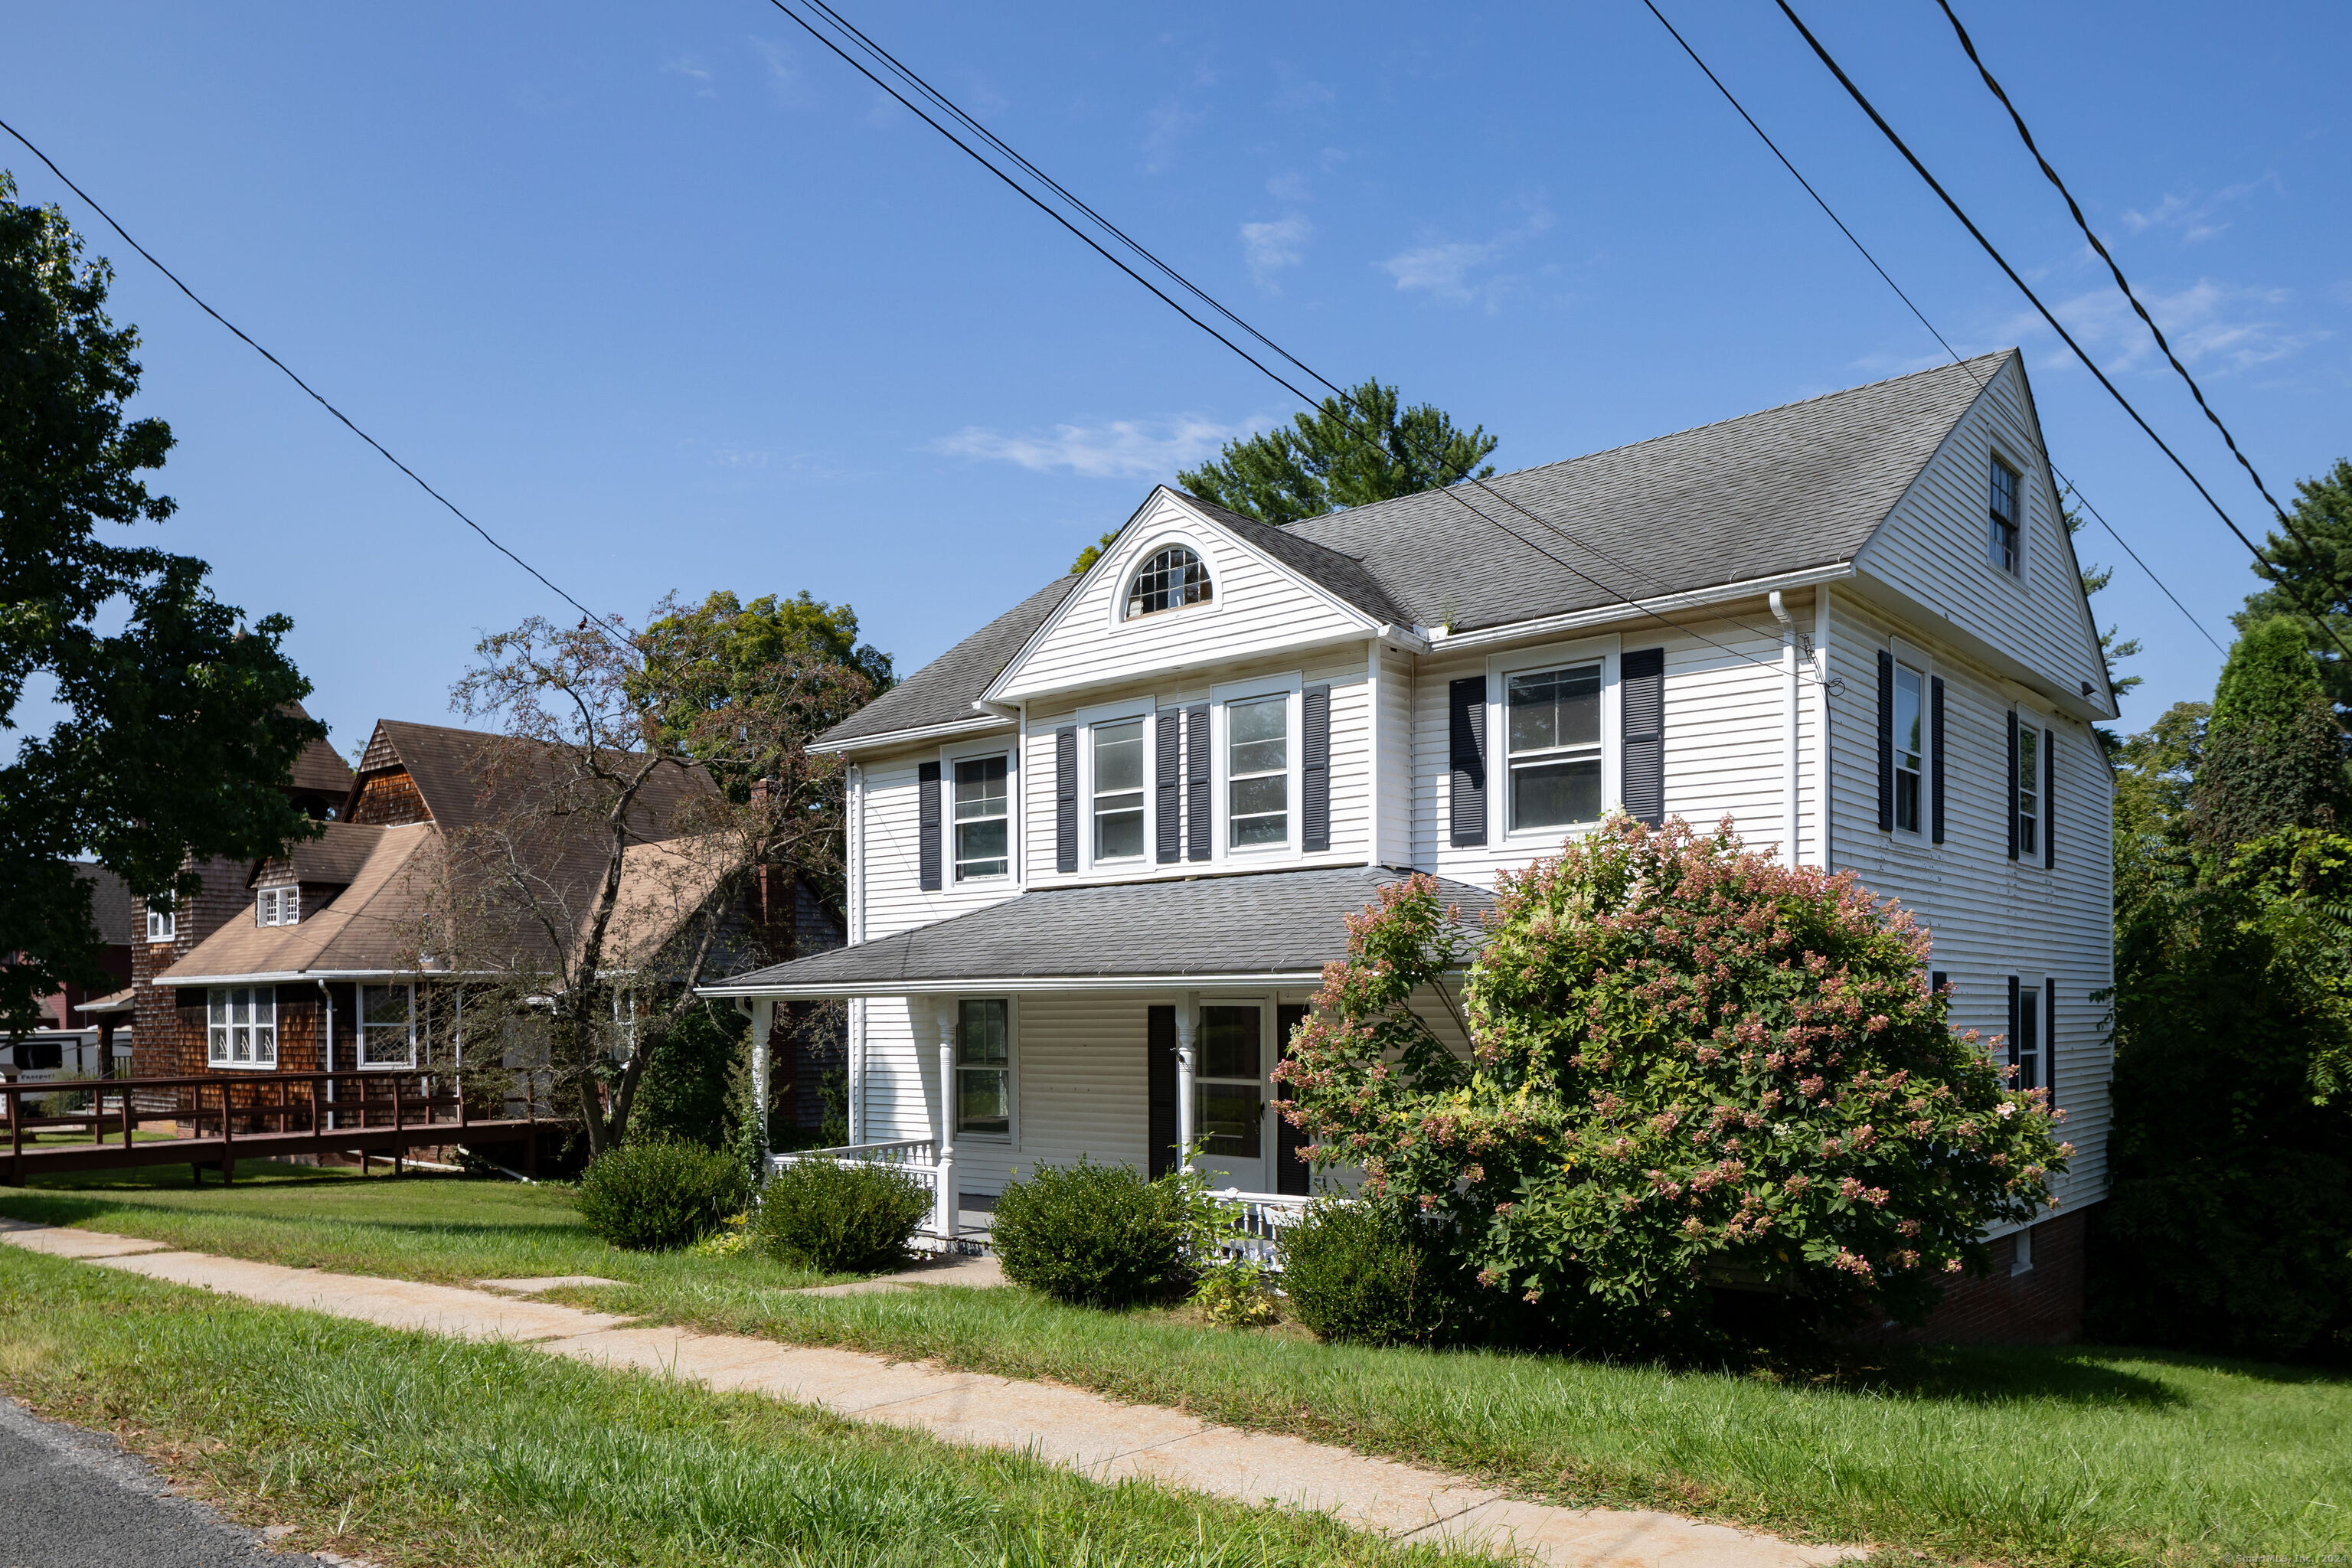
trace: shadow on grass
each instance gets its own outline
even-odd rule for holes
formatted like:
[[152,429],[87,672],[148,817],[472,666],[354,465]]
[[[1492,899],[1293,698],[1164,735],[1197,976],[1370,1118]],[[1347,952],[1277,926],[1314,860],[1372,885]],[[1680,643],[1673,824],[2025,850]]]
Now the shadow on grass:
[[[581,1240],[583,1233],[576,1224],[540,1221],[509,1214],[476,1222],[454,1213],[413,1214],[391,1219],[359,1212],[274,1213],[245,1205],[239,1200],[255,1194],[327,1196],[348,1194],[357,1201],[394,1196],[404,1187],[423,1199],[465,1186],[494,1191],[504,1184],[484,1178],[415,1175],[400,1178],[361,1177],[358,1173],[260,1162],[239,1162],[235,1186],[222,1186],[216,1174],[199,1184],[192,1173],[171,1167],[148,1167],[47,1176],[27,1188],[0,1188],[0,1215],[51,1225],[104,1224],[109,1216],[136,1212],[176,1219],[230,1219],[270,1230],[312,1226],[325,1216],[348,1232],[386,1235],[498,1236],[513,1239]],[[196,1202],[142,1203],[147,1195],[199,1194],[217,1194],[220,1206]]]

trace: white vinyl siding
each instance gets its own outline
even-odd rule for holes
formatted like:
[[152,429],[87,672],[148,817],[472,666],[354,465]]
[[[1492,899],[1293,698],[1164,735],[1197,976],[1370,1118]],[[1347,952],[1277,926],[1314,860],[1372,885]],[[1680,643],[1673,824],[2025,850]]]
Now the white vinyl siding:
[[[860,762],[860,788],[853,795],[853,913],[858,940],[872,940],[971,910],[1017,894],[1020,885],[1013,876],[957,878],[955,871],[954,765],[957,755],[1007,755],[1012,746],[1010,724],[1003,738],[951,752],[942,769],[942,821],[948,841],[941,850],[949,873],[940,890],[926,891],[920,887],[919,763],[941,759],[939,748],[912,748]],[[1020,757],[1007,789],[1008,809],[1017,809],[1024,795],[1021,774],[1034,770],[1034,755]],[[1022,829],[1014,825],[1013,854],[1024,848]],[[1045,769],[1050,788],[1051,744],[1045,751]],[[1045,824],[1048,857],[1051,852],[1050,801]]]

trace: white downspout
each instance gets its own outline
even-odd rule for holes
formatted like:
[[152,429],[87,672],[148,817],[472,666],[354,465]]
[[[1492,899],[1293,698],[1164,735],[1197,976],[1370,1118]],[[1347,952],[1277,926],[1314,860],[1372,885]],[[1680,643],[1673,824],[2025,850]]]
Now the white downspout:
[[1781,626],[1782,659],[1784,669],[1784,724],[1782,853],[1786,864],[1793,868],[1801,864],[1799,838],[1800,716],[1801,691],[1795,622],[1785,605],[1781,591],[1772,590],[1767,597],[1771,613]]

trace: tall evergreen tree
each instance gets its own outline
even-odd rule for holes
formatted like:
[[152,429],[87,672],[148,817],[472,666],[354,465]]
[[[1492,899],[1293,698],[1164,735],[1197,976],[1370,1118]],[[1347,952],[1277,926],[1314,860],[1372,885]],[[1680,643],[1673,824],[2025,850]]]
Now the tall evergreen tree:
[[2233,646],[2218,685],[2193,790],[2197,838],[2212,848],[2232,846],[2284,828],[2339,826],[2348,821],[2342,732],[2322,686],[2321,666],[2310,649],[2306,621],[2276,616],[2249,626]]
[[1312,412],[1295,415],[1291,425],[1227,443],[1218,459],[1177,475],[1179,485],[1204,500],[1275,526],[1492,474],[1492,466],[1479,466],[1499,442],[1478,426],[1461,431],[1447,413],[1428,404],[1402,407],[1399,390],[1372,379],[1349,392],[1347,400],[1328,396]]
[[2272,531],[2264,542],[2263,557],[2284,582],[2272,581],[2248,597],[2244,610],[2232,619],[2242,631],[2275,616],[2293,616],[2304,622],[2309,645],[2320,666],[2323,688],[2339,710],[2352,717],[2352,662],[2320,627],[2321,618],[2346,645],[2352,645],[2352,459],[2339,459],[2326,475],[2299,481],[2292,515],[2298,539],[2283,529]]

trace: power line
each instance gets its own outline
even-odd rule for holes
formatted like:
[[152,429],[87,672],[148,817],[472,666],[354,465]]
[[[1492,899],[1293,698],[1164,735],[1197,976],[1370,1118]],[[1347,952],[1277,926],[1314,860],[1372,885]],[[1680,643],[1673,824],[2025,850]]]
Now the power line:
[[[2294,597],[2293,588],[2193,472],[2107,376],[1913,152],[1785,0],[1774,1],[1816,55],[1865,113],[2107,392],[2192,485],[2209,506],[2254,557],[2259,570]],[[2352,652],[2324,616],[2315,618],[2320,628],[2348,659]]]
[[335,418],[487,542],[579,612],[605,637],[602,619],[494,536],[326,398],[276,355],[201,298],[176,274],[129,234],[109,212],[60,169],[37,145],[3,120],[0,128],[24,146],[132,248],[202,310],[256,352]]
[[[1826,201],[1652,0],[1642,0],[1650,12],[1850,243],[1956,363],[1965,363],[1963,357]],[[2221,643],[2087,499],[2076,484],[2057,469],[2045,449],[2042,455],[2058,479],[2082,500],[2085,509],[2217,651],[2224,651]]]
[[[1311,380],[1327,387],[1343,408],[1355,405],[1351,395],[1281,347],[1056,183],[821,0],[804,0],[892,75],[1004,155],[1185,291]],[[1160,300],[1310,407],[1318,402],[1223,331],[1192,312],[922,108],[784,0],[769,2],[870,81]],[[1733,657],[1777,672],[1780,667],[1717,641],[1675,620],[1574,565],[1471,503],[1460,491],[1466,484],[1585,551],[1624,570],[1642,574],[1495,489],[1475,474],[1461,472],[1458,484],[1443,484],[1436,490],[1488,525],[1627,607]],[[1725,615],[1720,617],[1758,635],[1778,638]],[[1661,598],[1687,597],[1687,590],[1669,590]]]
[[1984,82],[2009,114],[2028,152],[2032,153],[2044,175],[2063,198],[2077,226],[2095,252],[2108,266],[2114,281],[2151,333],[2168,363],[2188,386],[2197,403],[2281,521],[2306,550],[2311,548],[2236,442],[2233,436],[2210,405],[2197,382],[2172,349],[2159,327],[2135,293],[2112,254],[2090,226],[2079,204],[2036,143],[2019,110],[1980,58],[1975,46],[1948,0],[1937,0],[1970,61],[1975,64]]

